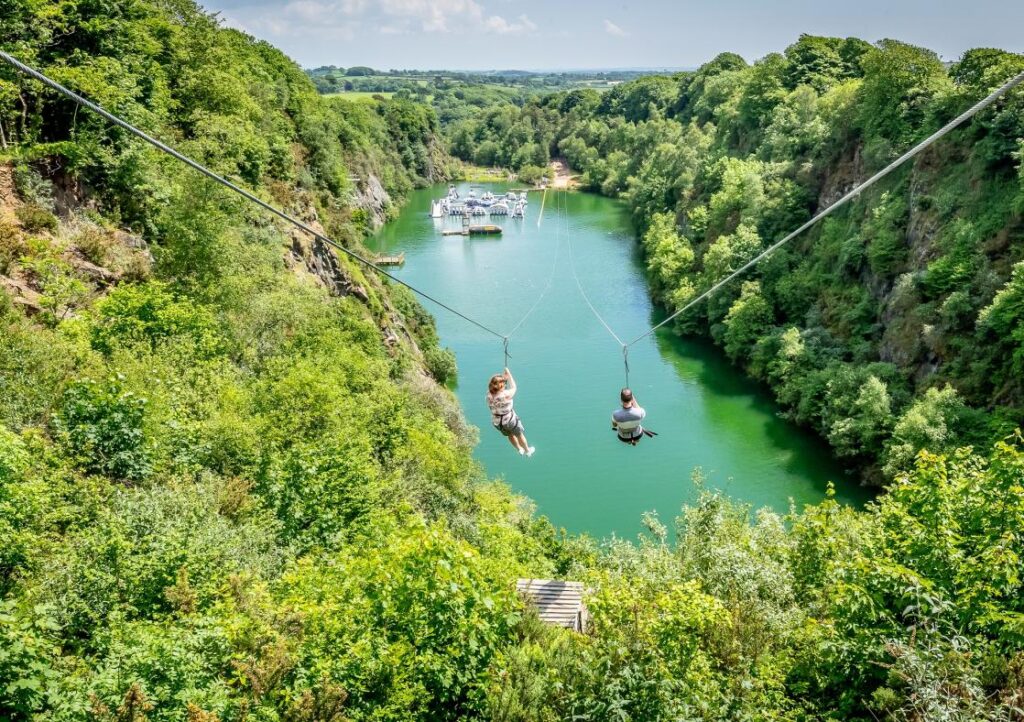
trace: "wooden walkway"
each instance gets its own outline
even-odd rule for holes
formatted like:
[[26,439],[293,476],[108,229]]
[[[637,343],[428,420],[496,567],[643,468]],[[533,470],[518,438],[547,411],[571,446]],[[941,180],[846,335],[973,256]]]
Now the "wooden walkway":
[[542,620],[546,623],[567,628],[579,632],[584,632],[587,626],[588,614],[582,598],[584,590],[583,583],[579,582],[544,579],[519,579],[516,585],[517,591],[527,600],[535,605]]

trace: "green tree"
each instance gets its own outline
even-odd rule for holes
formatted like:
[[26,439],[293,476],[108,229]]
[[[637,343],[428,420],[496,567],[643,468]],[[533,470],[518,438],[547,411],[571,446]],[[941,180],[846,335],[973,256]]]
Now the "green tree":
[[760,283],[755,281],[747,281],[742,284],[740,295],[730,308],[725,318],[724,347],[728,355],[734,360],[743,360],[749,358],[754,345],[771,327],[774,315],[771,306],[762,296]]
[[950,82],[941,61],[935,53],[921,48],[892,40],[884,40],[862,58],[865,76],[861,91],[862,97],[860,120],[869,140],[879,140],[888,144],[894,151],[906,148],[921,135],[929,104],[938,94],[949,90]]

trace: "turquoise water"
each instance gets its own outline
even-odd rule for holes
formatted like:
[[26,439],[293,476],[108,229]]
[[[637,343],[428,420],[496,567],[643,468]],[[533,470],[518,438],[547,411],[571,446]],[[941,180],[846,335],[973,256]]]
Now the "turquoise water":
[[[520,387],[515,404],[537,454],[526,460],[490,424],[485,399],[487,379],[502,369],[502,341],[428,302],[423,303],[435,315],[442,343],[455,351],[459,367],[458,395],[469,421],[481,428],[477,456],[491,476],[503,477],[514,489],[530,496],[555,525],[597,536],[636,534],[644,511],[655,511],[668,523],[698,492],[690,478],[698,467],[709,485],[755,506],[787,511],[791,499],[799,505],[822,500],[828,481],[836,482],[838,499],[860,505],[869,494],[850,480],[819,439],[780,418],[771,396],[729,364],[719,350],[703,341],[682,340],[665,329],[630,348],[630,386],[648,414],[645,425],[660,434],[634,448],[617,441],[609,423],[625,378],[621,349],[583,301],[570,270],[567,239],[571,237],[577,275],[596,308],[620,337],[630,341],[662,318],[649,297],[638,247],[624,205],[590,193],[547,194],[542,222],[538,225],[542,194],[530,192],[527,219],[498,221],[505,229],[502,237],[441,236],[440,228],[459,228],[459,220],[433,220],[427,214],[431,199],[445,194],[445,187],[416,191],[398,218],[383,228],[373,240],[376,251],[405,251],[406,262],[395,274],[503,334],[514,328],[553,277],[550,290],[511,340],[509,365]],[[564,217],[554,206],[565,204]]]

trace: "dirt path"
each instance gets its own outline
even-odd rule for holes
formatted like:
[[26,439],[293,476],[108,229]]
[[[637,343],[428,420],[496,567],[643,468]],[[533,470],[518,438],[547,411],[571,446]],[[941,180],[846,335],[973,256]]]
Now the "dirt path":
[[571,172],[570,168],[564,159],[558,158],[551,161],[550,166],[555,173],[555,177],[550,187],[558,189],[573,189],[577,187],[577,178]]

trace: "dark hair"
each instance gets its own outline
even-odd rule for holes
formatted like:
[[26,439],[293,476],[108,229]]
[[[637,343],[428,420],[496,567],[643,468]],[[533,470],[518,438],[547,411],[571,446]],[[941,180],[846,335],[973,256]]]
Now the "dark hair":
[[627,403],[633,400],[633,394],[630,388],[623,388],[620,393],[620,398],[623,403]]

